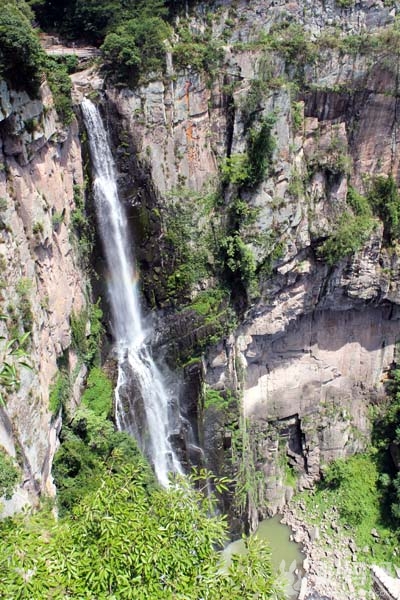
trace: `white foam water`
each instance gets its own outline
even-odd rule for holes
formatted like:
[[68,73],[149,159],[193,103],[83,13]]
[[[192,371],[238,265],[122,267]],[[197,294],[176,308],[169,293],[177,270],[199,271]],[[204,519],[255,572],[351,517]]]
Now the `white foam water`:
[[118,360],[118,379],[115,391],[116,421],[118,429],[128,432],[136,438],[141,448],[152,462],[157,478],[162,485],[168,485],[168,472],[182,472],[182,468],[169,440],[173,430],[170,417],[170,405],[172,400],[164,383],[163,378],[152,357],[146,342],[146,333],[144,329],[139,300],[138,279],[128,228],[127,217],[118,195],[116,171],[106,131],[98,109],[88,98],[82,101],[82,110],[88,136],[93,168],[94,179],[93,184],[98,226],[103,245],[109,273],[108,290],[113,318],[113,324]]

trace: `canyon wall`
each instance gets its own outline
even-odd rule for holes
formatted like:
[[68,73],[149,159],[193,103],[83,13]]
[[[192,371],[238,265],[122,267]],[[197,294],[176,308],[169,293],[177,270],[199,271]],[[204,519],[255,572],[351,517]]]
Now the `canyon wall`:
[[[71,214],[75,207],[74,197],[81,192],[83,181],[82,163],[77,121],[65,128],[60,122],[53,107],[53,99],[45,82],[41,86],[39,98],[33,101],[26,93],[10,89],[2,82],[0,92],[0,132],[1,146],[0,181],[1,210],[0,214],[1,310],[0,334],[3,338],[2,355],[2,367],[7,362],[16,370],[15,385],[2,387],[3,402],[0,407],[0,446],[14,458],[20,472],[21,484],[12,498],[4,501],[2,514],[8,514],[28,503],[34,503],[41,493],[55,495],[51,474],[51,463],[57,444],[57,437],[61,424],[61,414],[52,414],[49,405],[49,393],[58,371],[57,361],[64,355],[77,382],[82,375],[75,352],[66,353],[71,343],[70,316],[72,312],[78,313],[85,305],[86,277],[80,266],[77,240],[71,231]],[[21,365],[21,358],[11,352],[19,348],[23,351],[24,362],[31,368]],[[29,336],[21,346],[18,341],[29,331]]]
[[[135,90],[106,88],[105,93],[110,118],[124,132],[115,133],[115,146],[128,203],[139,221],[138,206],[147,206],[150,217],[139,244],[145,294],[152,305],[161,309],[162,326],[157,348],[175,361],[176,344],[189,347],[186,376],[195,388],[200,379],[223,395],[230,390],[240,396],[240,410],[250,438],[251,467],[258,474],[253,495],[247,506],[251,520],[278,509],[292,493],[286,481],[287,467],[297,475],[299,487],[307,487],[319,478],[320,470],[327,461],[364,449],[370,435],[369,407],[384,398],[384,382],[395,360],[395,347],[400,334],[399,309],[399,265],[397,242],[388,245],[382,222],[378,218],[362,248],[331,263],[321,254],[322,243],[337,232],[341,216],[350,209],[347,200],[349,185],[366,195],[374,177],[391,175],[399,184],[397,88],[397,45],[388,39],[372,50],[351,51],[327,38],[361,39],[364,34],[380,35],[393,25],[397,7],[383,2],[357,3],[346,9],[336,3],[238,2],[235,7],[223,2],[213,7],[213,35],[226,34],[223,65],[216,73],[201,76],[192,68],[163,82],[154,81]],[[173,272],[164,241],[169,221],[162,216],[177,207],[184,220],[186,207],[192,215],[190,223],[193,245],[199,249],[198,231],[211,233],[226,220],[233,200],[238,194],[257,217],[239,226],[239,233],[255,261],[258,284],[239,307],[239,325],[210,349],[210,326],[185,307],[191,298],[177,302],[165,292],[169,282],[165,275]],[[269,171],[258,185],[220,184],[225,159],[246,153],[250,104],[258,122],[273,114],[272,137],[276,143]],[[205,421],[205,430],[199,432],[212,468],[225,473],[227,461],[232,460],[232,417],[196,408],[186,388],[185,402]],[[303,25],[306,41],[316,43],[318,58],[298,46],[295,57],[281,47],[263,46],[262,37],[284,22]],[[215,286],[214,259],[205,252],[212,267],[192,285],[192,299]],[[211,191],[220,196],[212,211],[204,213],[202,201]],[[206,26],[203,10],[191,22],[194,29]],[[129,156],[128,147],[134,148],[136,161]],[[201,364],[192,357],[204,352]]]
[[[169,53],[165,78],[151,77],[133,89],[103,81],[92,69],[73,75],[75,103],[94,90],[108,125],[119,173],[119,185],[134,230],[144,301],[157,327],[153,345],[155,355],[183,378],[181,406],[194,431],[194,442],[204,444],[206,463],[217,472],[231,474],[247,492],[238,514],[245,512],[252,526],[260,515],[276,511],[291,495],[294,474],[300,487],[311,486],[327,461],[365,448],[370,435],[369,406],[384,398],[384,382],[394,362],[399,335],[400,276],[397,239],[388,241],[387,226],[375,213],[372,227],[360,247],[333,259],[323,254],[324,243],[335,236],[347,217],[351,224],[356,212],[348,200],[350,187],[367,196],[375,176],[392,176],[399,185],[398,135],[398,69],[397,4],[379,1],[346,3],[327,2],[218,2],[207,7],[200,5],[188,20],[193,33],[211,27],[213,39],[223,40],[223,56],[218,67],[204,73],[193,67],[175,71]],[[19,386],[9,391],[1,408],[0,443],[17,460],[23,473],[23,484],[9,511],[24,503],[26,496],[52,490],[50,468],[61,420],[49,411],[49,391],[57,371],[57,361],[63,356],[73,377],[76,398],[83,371],[71,344],[70,316],[85,307],[86,277],[82,270],[71,215],[82,191],[83,169],[77,122],[65,128],[57,119],[49,91],[43,83],[38,101],[2,86],[0,92],[2,153],[0,223],[2,270],[0,333],[9,340],[30,331],[27,349],[33,368],[18,367]],[[261,132],[269,146],[268,164],[260,178],[249,179],[248,155]],[[225,399],[229,408],[204,403],[204,390],[212,389]],[[377,43],[368,45],[366,39],[375,34]],[[95,251],[101,266],[101,247]]]

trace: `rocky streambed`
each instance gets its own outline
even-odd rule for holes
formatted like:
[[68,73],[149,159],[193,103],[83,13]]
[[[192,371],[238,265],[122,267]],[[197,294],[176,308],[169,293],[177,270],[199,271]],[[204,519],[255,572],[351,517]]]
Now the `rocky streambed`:
[[359,559],[359,551],[352,537],[338,525],[338,514],[334,507],[327,510],[322,521],[317,525],[312,525],[309,512],[305,504],[301,501],[291,503],[284,508],[282,522],[292,528],[294,541],[302,544],[305,558],[303,565],[305,574],[302,581],[299,600],[372,600],[376,597],[372,590],[372,585],[369,565]]

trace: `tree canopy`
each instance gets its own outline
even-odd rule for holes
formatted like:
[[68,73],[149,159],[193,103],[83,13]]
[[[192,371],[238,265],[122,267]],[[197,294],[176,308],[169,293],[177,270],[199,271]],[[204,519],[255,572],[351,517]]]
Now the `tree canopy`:
[[214,514],[212,500],[193,488],[189,480],[179,479],[172,483],[169,489],[149,486],[147,470],[140,465],[121,465],[117,451],[108,462],[107,471],[99,488],[88,493],[69,515],[55,523],[49,512],[32,517],[21,516],[14,520],[8,519],[0,523],[0,586],[4,598],[38,600],[76,598],[95,600],[158,600],[231,600],[283,598],[272,573],[269,549],[255,538],[247,539],[248,554],[234,557],[228,569],[222,565],[220,552],[216,550],[226,538],[225,520]]
[[40,85],[41,77],[41,67],[43,60],[43,52],[38,38],[32,28],[29,18],[29,7],[23,3],[6,2],[3,0],[0,4],[0,76],[8,80],[18,89],[24,88],[28,93],[35,93]]

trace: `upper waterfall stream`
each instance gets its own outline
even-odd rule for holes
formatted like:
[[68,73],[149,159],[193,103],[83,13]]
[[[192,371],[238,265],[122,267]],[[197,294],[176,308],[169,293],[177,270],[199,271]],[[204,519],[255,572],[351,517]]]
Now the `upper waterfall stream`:
[[82,103],[82,110],[88,136],[93,167],[93,186],[98,224],[108,268],[108,291],[113,317],[113,326],[118,356],[118,380],[115,392],[116,414],[117,429],[127,431],[136,438],[141,448],[152,461],[156,475],[161,484],[168,485],[168,471],[181,472],[181,467],[168,438],[173,431],[170,407],[172,400],[167,390],[160,372],[153,360],[146,342],[146,335],[140,308],[138,286],[138,277],[125,212],[118,195],[116,171],[107,136],[98,108],[89,100],[85,98]]

